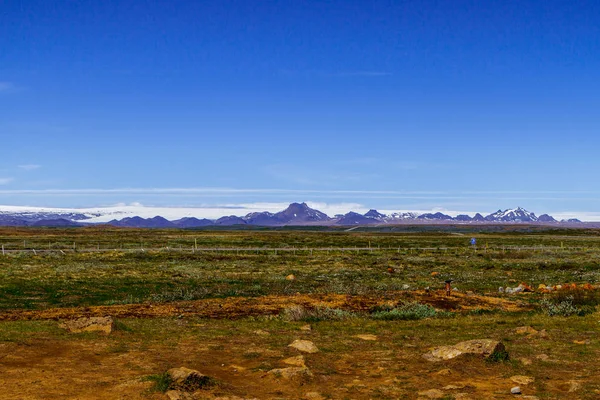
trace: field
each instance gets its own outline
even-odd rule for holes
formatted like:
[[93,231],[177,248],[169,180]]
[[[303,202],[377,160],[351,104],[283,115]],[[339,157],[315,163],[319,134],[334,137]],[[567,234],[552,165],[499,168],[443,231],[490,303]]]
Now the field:
[[[169,398],[346,399],[502,399],[514,397],[510,388],[520,386],[523,399],[600,399],[600,312],[600,230],[556,230],[519,226],[469,228],[420,226],[381,229],[329,230],[272,229],[268,230],[148,230],[97,228],[57,229],[0,228],[0,381],[5,399],[165,399]],[[471,354],[433,363],[422,356],[436,346],[452,345],[469,339],[494,339],[503,343],[509,356],[491,360]],[[210,377],[210,383],[198,390],[164,393],[170,384],[165,372],[174,367],[190,367]],[[86,316],[112,316],[116,329],[109,335],[94,332],[70,333],[60,327],[60,322]],[[320,351],[304,354],[288,345],[297,339],[312,341]],[[513,294],[499,293],[499,287],[516,287],[522,282],[534,290]],[[283,361],[301,354],[305,358],[294,367]],[[539,285],[563,285],[562,290],[538,290]],[[444,292],[444,281],[452,279],[450,296]],[[470,237],[476,237],[478,246],[469,246]],[[522,333],[518,327],[532,327]]]

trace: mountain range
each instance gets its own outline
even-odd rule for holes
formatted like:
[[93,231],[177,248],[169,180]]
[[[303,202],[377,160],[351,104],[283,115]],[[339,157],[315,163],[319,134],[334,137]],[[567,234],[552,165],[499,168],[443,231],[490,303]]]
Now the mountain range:
[[[383,214],[373,209],[363,214],[351,212],[330,217],[321,211],[311,208],[305,203],[292,203],[284,210],[276,213],[266,212],[253,212],[241,217],[232,215],[219,218],[214,220],[189,217],[173,220],[158,216],[151,218],[144,218],[137,216],[123,218],[118,220],[114,219],[104,224],[120,227],[151,228],[196,228],[210,226],[234,226],[238,225],[259,226],[352,226],[375,225],[412,224],[486,224],[511,223],[558,225],[572,225],[582,224],[578,219],[572,219],[558,221],[547,213],[539,216],[520,207],[515,209],[499,210],[486,216],[477,213],[473,216],[462,214],[455,217],[438,212],[421,214],[408,212],[400,213]],[[0,211],[0,226],[56,226],[60,227],[77,226],[89,226],[93,222],[87,221],[97,215],[78,213],[54,212],[49,211],[41,212],[14,212]]]

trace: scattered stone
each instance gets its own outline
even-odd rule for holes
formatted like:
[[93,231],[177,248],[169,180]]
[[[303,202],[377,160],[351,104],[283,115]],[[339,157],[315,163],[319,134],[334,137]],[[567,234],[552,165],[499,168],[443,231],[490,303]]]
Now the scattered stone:
[[532,363],[532,361],[530,359],[526,358],[520,358],[519,361],[524,365],[531,365]]
[[440,399],[446,396],[445,395],[441,390],[435,389],[430,389],[430,390],[418,392],[418,396],[425,397],[431,399]]
[[452,346],[444,346],[438,347],[423,355],[424,358],[430,361],[439,361],[448,360],[466,354],[473,354],[482,356],[488,358],[495,354],[506,352],[504,344],[498,341],[490,339],[473,339],[475,340],[464,341]]
[[570,381],[568,382],[570,386],[568,391],[569,393],[573,393],[581,389],[581,383],[577,381]]
[[520,394],[522,393],[520,387],[516,386],[516,387],[511,388],[511,394]]
[[110,334],[114,329],[114,320],[110,317],[85,317],[74,320],[70,320],[62,322],[59,326],[64,329],[71,333],[92,332],[96,331],[101,332],[106,334]]
[[505,291],[504,287],[499,287],[498,292],[500,293],[504,293]]
[[458,393],[454,395],[454,399],[459,400],[473,400],[473,399],[469,393]]
[[574,345],[575,344],[582,345],[588,345],[592,342],[588,339],[584,340],[573,340]]
[[311,376],[313,375],[310,370],[306,367],[289,367],[287,368],[282,368],[270,370],[268,373],[277,377],[281,377],[287,379],[291,379],[298,376]]
[[431,275],[433,277],[437,276],[438,274],[439,276],[439,272],[432,272]]
[[367,341],[375,341],[377,340],[377,336],[372,334],[358,334],[360,335],[355,335],[354,337]]
[[442,370],[435,372],[434,375],[443,376],[447,376],[452,374],[452,371],[449,369],[442,369]]
[[521,326],[523,327],[518,327],[515,329],[515,333],[518,334],[530,334],[528,335],[536,334],[539,332],[530,326]]
[[537,337],[542,338],[548,338],[548,335],[545,329],[544,329],[540,331],[536,334]]
[[395,269],[394,268],[390,266],[390,267],[387,268],[387,272],[391,274],[394,273],[395,273]]
[[304,356],[300,355],[299,356],[293,357],[288,358],[283,360],[282,362],[289,365],[300,367],[305,367],[305,361]]
[[317,353],[319,350],[312,341],[304,340],[296,340],[290,344],[289,347],[292,347],[300,351],[308,353]]
[[548,355],[541,353],[543,354],[536,355],[536,358],[542,361],[549,361],[550,357]]
[[291,274],[287,276],[286,277],[285,279],[289,281],[293,281],[297,279],[296,278],[295,275]]
[[410,285],[406,284],[403,284],[401,288],[403,290],[408,290],[410,289]]
[[204,388],[210,384],[210,378],[207,376],[202,374],[198,371],[184,367],[180,367],[178,368],[173,368],[167,371],[167,373],[171,381],[169,388],[171,389],[190,392]]
[[509,378],[511,381],[517,384],[522,385],[527,385],[533,383],[535,380],[535,378],[527,376],[517,375],[518,376],[513,376]]
[[311,331],[312,329],[311,325],[307,324],[300,327],[301,332],[302,331]]
[[255,334],[263,336],[267,336],[271,334],[270,333],[266,331],[262,330],[259,329],[259,330],[254,331]]
[[443,387],[442,389],[445,390],[456,390],[463,389],[467,386],[463,384],[459,384],[457,385],[448,385]]
[[193,398],[189,393],[181,392],[183,391],[174,390],[170,390],[165,393],[168,399],[171,400],[192,400]]
[[304,399],[309,400],[324,400],[325,398],[320,393],[316,392],[308,392],[304,395]]

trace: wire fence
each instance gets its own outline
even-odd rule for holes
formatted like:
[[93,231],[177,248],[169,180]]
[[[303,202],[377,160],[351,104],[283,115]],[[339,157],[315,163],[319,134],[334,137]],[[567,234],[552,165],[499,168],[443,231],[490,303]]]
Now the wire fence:
[[123,253],[152,252],[158,253],[162,252],[199,253],[268,254],[276,255],[281,254],[305,255],[340,253],[360,254],[365,253],[395,253],[399,254],[430,253],[456,254],[483,253],[532,252],[547,253],[600,252],[600,247],[562,246],[526,246],[512,245],[500,246],[438,247],[396,247],[390,246],[380,247],[338,247],[334,246],[324,247],[211,247],[193,245],[189,246],[145,246],[141,244],[137,246],[117,244],[98,244],[94,246],[86,246],[80,247],[75,243],[68,246],[63,244],[49,243],[45,246],[29,244],[25,243],[21,246],[16,246],[13,242],[9,245],[1,244],[1,254],[5,256],[12,254],[69,254],[119,252]]

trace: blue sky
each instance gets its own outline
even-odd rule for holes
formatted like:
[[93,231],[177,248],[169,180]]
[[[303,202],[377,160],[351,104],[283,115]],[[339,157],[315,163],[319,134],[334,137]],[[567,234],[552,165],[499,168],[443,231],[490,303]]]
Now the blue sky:
[[197,206],[267,202],[314,201],[328,203],[355,203],[379,209],[440,209],[487,212],[519,205],[537,212],[599,213],[600,193],[598,186],[600,109],[600,5],[597,1],[242,1],[104,1],[4,0],[0,5],[0,205],[84,207],[136,202],[158,206]]

